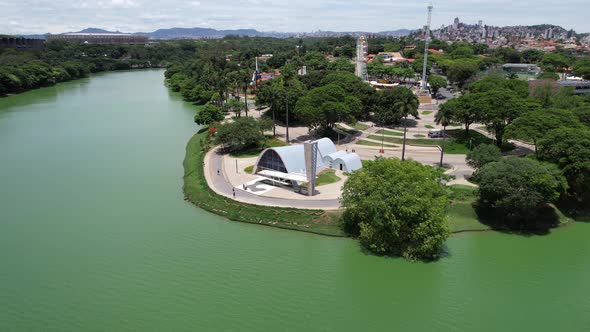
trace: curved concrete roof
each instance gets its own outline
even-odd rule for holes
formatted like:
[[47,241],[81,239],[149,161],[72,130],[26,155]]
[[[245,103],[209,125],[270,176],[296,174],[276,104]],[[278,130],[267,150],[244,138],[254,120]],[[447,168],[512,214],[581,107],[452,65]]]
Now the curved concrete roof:
[[[293,173],[306,174],[306,169],[304,151],[304,145],[302,144],[273,148],[271,148],[264,150],[258,159],[256,165],[257,168],[261,160],[268,151],[274,151],[281,159],[288,173]],[[332,161],[336,158],[346,155],[347,153],[342,151],[338,151],[333,141],[328,138],[324,138],[314,141],[318,143],[317,170],[319,171],[327,167],[325,164]],[[328,157],[332,155],[333,155],[329,160]]]
[[335,160],[336,159],[344,156],[347,155],[347,152],[343,151],[337,151],[335,152],[330,154],[326,156],[323,156],[323,159],[324,163],[329,163]]
[[279,156],[283,162],[287,170],[287,173],[298,173],[305,174],[306,170],[304,154],[304,145],[292,145],[283,147],[273,148],[270,150],[274,150]]
[[350,153],[338,158],[334,160],[334,164],[338,164],[340,163],[346,166],[346,171],[351,172],[355,171],[362,168],[362,164],[361,159],[359,155],[355,153]]
[[336,152],[337,152],[337,149],[335,145],[331,139],[327,138],[323,138],[316,141],[314,141],[318,143],[318,150],[322,158],[323,157],[324,157]]
[[[260,156],[256,164],[258,166],[259,162],[267,152],[271,150],[277,153],[277,154],[281,159],[288,173],[293,173],[306,174],[306,169],[304,151],[304,145],[299,144],[297,145],[265,149]],[[326,167],[322,159],[320,151],[318,145],[317,168],[318,171]]]

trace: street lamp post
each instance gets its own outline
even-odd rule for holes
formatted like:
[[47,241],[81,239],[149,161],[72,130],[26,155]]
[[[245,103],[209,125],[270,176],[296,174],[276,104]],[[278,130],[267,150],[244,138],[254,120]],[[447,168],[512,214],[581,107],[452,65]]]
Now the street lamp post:
[[286,130],[286,141],[288,145],[289,143],[289,105],[289,95],[287,90],[286,92]]
[[276,137],[276,126],[275,109],[275,93],[273,90],[272,97],[272,106],[271,104],[272,110],[273,130],[273,137]]
[[403,139],[402,156],[402,161],[405,161],[406,144],[407,130],[407,114],[404,118],[404,134]]
[[438,145],[435,146],[439,149],[439,150],[441,153],[441,162],[439,164],[440,167],[443,167],[442,161],[443,157],[443,147],[442,147]]
[[443,126],[443,142],[441,147],[440,148],[441,151],[440,164],[441,169],[443,166],[444,150],[446,138],[446,126],[447,125]]
[[[340,129],[336,126],[338,138],[338,142],[337,145],[340,145]],[[340,123],[341,121],[340,110],[338,110],[338,122]]]
[[382,123],[381,126],[381,153],[385,153],[385,142],[384,144],[385,138],[385,128]]
[[245,114],[247,118],[248,116],[248,107],[247,94],[248,86],[246,83],[244,87],[245,101]]

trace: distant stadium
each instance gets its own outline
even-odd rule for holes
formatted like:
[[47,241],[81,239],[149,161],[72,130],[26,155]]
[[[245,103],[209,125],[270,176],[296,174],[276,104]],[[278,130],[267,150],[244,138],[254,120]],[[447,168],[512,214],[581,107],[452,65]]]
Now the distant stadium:
[[87,44],[144,44],[149,41],[149,37],[140,35],[130,34],[104,33],[67,33],[63,34],[47,35],[47,41],[56,41],[54,40],[62,41],[75,42]]

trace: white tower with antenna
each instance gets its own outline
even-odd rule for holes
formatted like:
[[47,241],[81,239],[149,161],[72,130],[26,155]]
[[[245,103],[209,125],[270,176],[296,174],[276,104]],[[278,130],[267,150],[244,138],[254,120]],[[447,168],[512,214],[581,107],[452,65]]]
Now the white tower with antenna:
[[427,68],[428,54],[428,50],[430,39],[430,31],[431,21],[432,15],[433,5],[431,2],[428,6],[428,13],[427,24],[424,31],[425,35],[425,41],[424,60],[422,77],[421,84],[421,90],[423,91],[427,91]]

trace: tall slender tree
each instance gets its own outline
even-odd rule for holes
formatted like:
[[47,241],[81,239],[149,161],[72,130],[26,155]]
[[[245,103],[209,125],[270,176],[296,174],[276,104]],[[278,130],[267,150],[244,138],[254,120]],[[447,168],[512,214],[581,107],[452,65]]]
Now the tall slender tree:
[[409,89],[404,87],[397,88],[398,95],[394,103],[394,107],[397,108],[404,118],[403,122],[404,128],[404,133],[402,153],[402,160],[405,160],[406,143],[407,133],[407,119],[408,115],[418,116],[419,101],[416,95]]
[[440,167],[443,167],[444,151],[445,144],[446,140],[446,130],[447,126],[451,123],[455,115],[456,110],[453,104],[443,103],[435,116],[435,120],[437,125],[443,125],[443,143],[441,147]]

